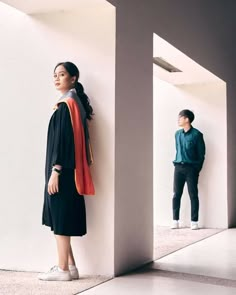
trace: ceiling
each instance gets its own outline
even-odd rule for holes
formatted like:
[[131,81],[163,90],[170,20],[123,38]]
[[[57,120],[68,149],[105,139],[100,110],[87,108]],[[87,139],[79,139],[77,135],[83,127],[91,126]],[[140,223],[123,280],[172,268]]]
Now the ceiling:
[[107,1],[103,0],[2,0],[4,1],[0,1],[17,9],[25,13],[30,14],[35,14],[59,11],[68,11],[76,9],[81,7],[81,5],[94,5],[106,2],[108,3]]
[[[154,41],[153,52],[153,57],[160,57],[166,60],[166,61],[183,71],[179,73],[170,73],[166,71],[155,65],[153,67],[154,71],[154,75],[174,85],[211,82],[222,81],[222,80],[195,62],[190,58],[173,46],[155,34],[153,40]],[[86,5],[87,7],[106,3],[111,6],[111,4],[105,0],[3,0],[2,2],[15,8],[25,13],[30,14],[35,14],[52,12],[61,11],[69,11],[77,9],[81,9],[82,6]]]
[[166,61],[183,72],[171,73],[163,69],[156,65],[153,65],[154,75],[161,79],[174,85],[189,84],[203,83],[218,82],[222,81],[222,80],[194,61],[182,52],[154,33],[153,43],[154,41],[153,48],[153,56],[162,58]]

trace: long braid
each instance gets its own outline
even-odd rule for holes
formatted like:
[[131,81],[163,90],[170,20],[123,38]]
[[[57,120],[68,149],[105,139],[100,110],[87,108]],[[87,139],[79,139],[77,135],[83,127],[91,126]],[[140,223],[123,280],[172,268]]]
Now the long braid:
[[88,120],[92,120],[93,110],[92,105],[91,107],[89,99],[88,97],[84,91],[84,87],[83,86],[80,82],[76,81],[75,83],[75,87],[77,94],[81,101],[86,112],[86,116]]

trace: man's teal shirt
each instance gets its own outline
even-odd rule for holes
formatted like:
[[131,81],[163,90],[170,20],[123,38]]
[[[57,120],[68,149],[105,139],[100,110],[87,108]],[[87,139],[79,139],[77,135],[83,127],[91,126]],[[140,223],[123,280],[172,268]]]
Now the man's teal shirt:
[[176,152],[176,156],[174,161],[173,162],[174,164],[179,163],[184,163],[191,164],[197,168],[199,172],[200,171],[202,167],[205,157],[205,143],[203,138],[203,134],[198,130],[195,128],[191,127],[186,133],[183,129],[178,130],[175,134]]

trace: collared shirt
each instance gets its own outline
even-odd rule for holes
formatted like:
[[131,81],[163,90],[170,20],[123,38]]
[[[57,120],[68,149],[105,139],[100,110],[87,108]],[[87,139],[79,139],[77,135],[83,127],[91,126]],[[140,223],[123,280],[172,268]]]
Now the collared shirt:
[[176,152],[176,156],[174,161],[173,162],[174,164],[181,163],[191,164],[193,165],[200,171],[202,167],[205,157],[205,145],[203,137],[203,135],[200,131],[195,128],[191,127],[186,133],[183,129],[178,130],[175,134]]

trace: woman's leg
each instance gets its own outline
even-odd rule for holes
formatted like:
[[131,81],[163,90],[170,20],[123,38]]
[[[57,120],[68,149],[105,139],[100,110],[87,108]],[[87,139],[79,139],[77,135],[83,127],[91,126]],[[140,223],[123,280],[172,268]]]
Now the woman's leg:
[[70,246],[69,255],[68,260],[70,273],[73,280],[79,279],[79,274],[78,270],[76,266],[74,257],[71,245]]
[[71,244],[70,245],[69,253],[68,260],[68,264],[70,265],[74,265],[75,267],[75,261],[72,249]]
[[70,242],[70,238],[69,236],[55,235],[56,240],[57,244],[58,256],[58,265],[62,270],[67,271],[69,270],[68,266],[69,262],[70,248],[71,250]]

